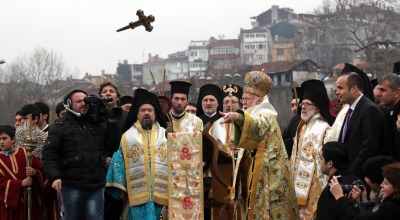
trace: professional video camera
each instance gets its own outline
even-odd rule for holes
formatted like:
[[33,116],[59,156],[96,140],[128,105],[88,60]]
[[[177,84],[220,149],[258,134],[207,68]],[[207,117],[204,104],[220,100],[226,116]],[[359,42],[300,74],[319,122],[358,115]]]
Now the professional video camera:
[[83,99],[84,103],[89,105],[89,107],[88,114],[91,120],[97,122],[101,122],[103,119],[105,117],[113,119],[117,119],[121,118],[122,114],[122,109],[118,107],[119,108],[106,108],[106,104],[112,101],[114,99],[110,98],[105,98],[100,96],[96,94],[92,94],[87,96]]
[[[345,185],[340,184],[341,187],[343,191],[343,195],[348,194],[356,185],[361,191],[361,193],[364,189],[364,182],[361,180],[360,180],[353,181],[353,184],[343,184]],[[341,177],[340,175],[335,177],[337,178],[339,183],[341,183]],[[333,198],[333,196],[331,192],[329,190],[329,197],[332,198]],[[332,183],[328,183],[329,187],[331,184]]]

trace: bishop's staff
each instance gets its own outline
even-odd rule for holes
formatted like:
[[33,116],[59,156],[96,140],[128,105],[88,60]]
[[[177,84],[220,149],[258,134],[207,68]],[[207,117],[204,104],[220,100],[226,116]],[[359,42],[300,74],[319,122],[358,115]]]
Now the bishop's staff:
[[[232,95],[233,97],[232,93],[237,93],[238,91],[238,89],[235,85],[232,89],[232,84],[228,84],[229,88],[226,88],[226,86],[223,87],[223,92],[228,93],[229,95],[229,99],[230,109],[233,113],[232,99]],[[231,151],[232,160],[233,170],[233,174],[235,174],[235,167],[236,169],[235,160],[234,151]],[[235,185],[231,186],[234,187],[234,186]],[[235,184],[234,182],[233,184]]]
[[297,109],[299,108],[298,97],[297,96],[297,92],[296,87],[294,82],[293,84],[293,89],[295,97]]
[[[27,167],[32,167],[32,152],[36,147],[37,145],[32,137],[32,116],[30,113],[29,118],[29,133],[28,137],[26,137],[23,145],[27,152],[26,156],[27,160]],[[27,187],[28,201],[28,220],[31,220],[32,218],[32,212],[31,208],[32,204],[32,188],[30,185]],[[28,175],[27,177],[29,178],[32,176]]]

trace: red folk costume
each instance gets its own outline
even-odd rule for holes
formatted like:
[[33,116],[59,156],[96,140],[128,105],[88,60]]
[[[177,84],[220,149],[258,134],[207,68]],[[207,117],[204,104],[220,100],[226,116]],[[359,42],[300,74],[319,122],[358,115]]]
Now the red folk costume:
[[[27,187],[22,187],[22,180],[27,179],[26,170],[27,162],[26,155],[27,153],[25,149],[21,148],[16,148],[15,151],[7,155],[0,151],[0,212],[1,220],[23,220],[27,219],[28,206],[27,205]],[[41,162],[34,156],[32,156],[32,168],[34,168],[36,172],[36,176],[32,177],[33,181],[32,188],[32,219],[39,220],[43,219],[40,205],[40,201],[42,198],[44,173],[43,172],[43,168]]]

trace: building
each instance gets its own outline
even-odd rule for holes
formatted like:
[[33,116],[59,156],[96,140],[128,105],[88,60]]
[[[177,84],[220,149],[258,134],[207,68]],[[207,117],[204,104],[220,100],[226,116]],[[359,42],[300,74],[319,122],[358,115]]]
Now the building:
[[272,56],[271,52],[272,46],[271,42],[268,41],[268,38],[271,39],[270,35],[269,30],[265,29],[251,29],[247,30],[241,29],[239,37],[240,41],[240,46],[241,62],[245,65],[250,65],[254,66],[259,65],[266,62],[272,62]]
[[143,75],[142,72],[142,68],[143,68],[141,64],[129,64],[127,60],[124,60],[123,63],[118,62],[117,73],[118,75],[122,76],[123,80],[126,81],[131,81],[138,84],[142,84],[142,79]]
[[102,74],[99,76],[93,76],[87,73],[85,75],[83,78],[83,79],[88,81],[94,85],[96,85],[98,86],[105,82],[110,81],[110,82],[114,82],[114,76],[111,74],[105,74],[105,72],[106,71],[102,70]]
[[209,56],[208,51],[208,47],[209,41],[194,41],[192,40],[189,45],[188,49],[188,53],[189,59],[188,57],[189,65],[189,75],[190,77],[203,75],[207,72],[208,66],[208,58]]
[[269,75],[273,81],[273,86],[292,86],[295,82],[296,86],[300,86],[302,82],[312,79],[316,79],[320,80],[324,78],[327,74],[322,72],[319,67],[316,63],[309,59],[305,59],[301,60],[297,60],[293,62],[289,61],[280,61],[268,63],[264,63],[260,65],[253,70],[257,71],[261,71]]
[[163,75],[165,68],[165,59],[161,58],[157,55],[156,54],[153,58],[150,53],[149,55],[148,62],[144,63],[143,64],[143,84],[151,85],[153,82],[152,75],[151,77],[150,71],[152,72],[157,83],[163,81]]
[[273,62],[282,61],[290,61],[299,60],[303,57],[301,56],[302,50],[302,42],[300,39],[296,38],[282,38],[280,39],[274,40],[273,45],[272,54],[272,58]]
[[241,66],[240,51],[240,39],[224,39],[218,40],[211,36],[210,41],[208,46],[209,56],[209,63],[210,71],[213,71],[215,73],[219,71],[225,71],[232,72],[237,69]]
[[177,52],[172,54],[169,54],[168,57],[165,61],[165,67],[168,75],[166,80],[173,80],[185,78],[189,77],[189,71],[188,54],[188,50],[184,50],[184,51]]

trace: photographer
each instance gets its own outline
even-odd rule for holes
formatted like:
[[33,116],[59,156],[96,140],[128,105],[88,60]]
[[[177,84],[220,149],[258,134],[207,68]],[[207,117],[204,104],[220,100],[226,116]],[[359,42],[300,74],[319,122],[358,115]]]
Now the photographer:
[[[341,176],[341,184],[353,184],[354,180],[355,181],[360,179],[348,171],[344,171],[348,168],[348,152],[342,143],[338,142],[329,142],[324,144],[319,153],[320,157],[319,163],[321,170],[321,172],[329,177],[328,184],[331,180],[333,176]],[[320,196],[317,207],[317,212],[316,219],[321,220],[338,219],[338,217],[332,208],[333,204],[335,203],[335,199],[329,191],[330,187],[327,183]]]
[[361,219],[376,220],[383,220],[399,219],[400,199],[400,163],[396,163],[394,164],[390,164],[382,168],[382,172],[384,180],[380,186],[381,186],[384,193],[382,202],[379,207],[377,211],[370,213],[358,215],[351,205],[344,196],[341,188],[336,177],[331,180],[331,186],[330,190],[336,200],[334,204],[333,209],[337,214],[341,220],[357,220]]
[[73,90],[64,97],[64,103],[67,110],[67,115],[56,120],[49,132],[49,134],[43,149],[43,156],[42,161],[45,173],[51,182],[54,189],[59,192],[63,199],[65,211],[65,220],[71,220],[82,219],[83,210],[87,220],[104,219],[104,192],[106,173],[105,168],[105,151],[117,151],[121,135],[120,129],[117,124],[117,119],[107,119],[107,123],[96,122],[90,119],[88,114],[89,106],[83,101],[87,94],[81,90]]
[[[355,185],[354,188],[350,193],[350,197],[356,202],[354,206],[361,211],[362,215],[364,213],[374,212],[377,211],[382,201],[383,193],[380,186],[383,181],[384,177],[382,175],[382,168],[388,164],[397,163],[392,157],[382,156],[377,156],[367,160],[364,164],[362,172],[365,177],[365,181],[368,185],[371,190],[370,197],[370,201],[367,200],[367,194],[366,190],[362,191]],[[360,202],[360,193],[362,198]]]

